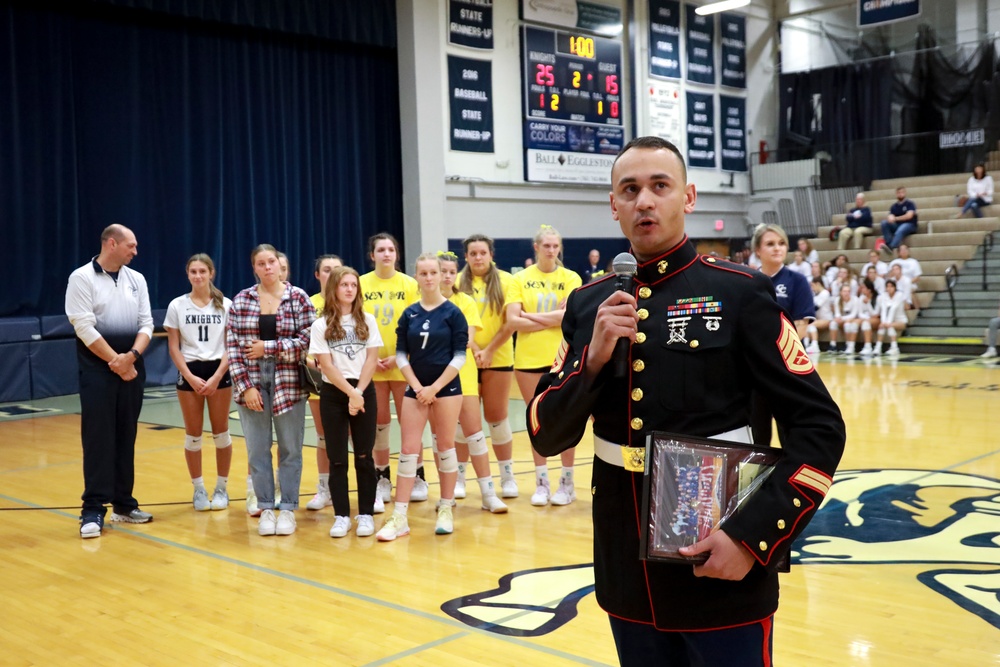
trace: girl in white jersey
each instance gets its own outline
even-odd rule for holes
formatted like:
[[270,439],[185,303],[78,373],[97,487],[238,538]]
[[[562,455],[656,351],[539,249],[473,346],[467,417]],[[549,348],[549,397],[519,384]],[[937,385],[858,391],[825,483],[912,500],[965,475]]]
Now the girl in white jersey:
[[872,342],[873,331],[877,329],[879,324],[879,316],[876,304],[877,294],[871,281],[862,280],[859,287],[859,292],[857,296],[857,316],[864,343],[861,353],[862,356],[871,356],[873,352]]
[[[561,234],[551,226],[543,225],[534,237],[535,264],[515,275],[507,296],[507,318],[518,335],[515,351],[515,377],[524,401],[530,401],[541,376],[550,370],[563,341],[561,327],[567,296],[583,282],[578,274],[563,267],[560,260],[562,249]],[[532,450],[536,472],[536,490],[531,499],[531,505],[544,506],[550,502],[554,505],[568,505],[575,500],[573,469],[575,447],[561,453],[562,467],[559,487],[555,494],[551,494],[546,458]]]
[[877,306],[880,319],[877,332],[877,342],[874,352],[878,356],[882,353],[883,339],[887,334],[890,342],[888,354],[894,356],[900,353],[897,342],[897,335],[904,331],[908,323],[906,308],[905,296],[897,290],[896,280],[890,279],[886,281],[885,292],[879,295],[877,302]]
[[829,352],[834,353],[838,352],[837,345],[839,332],[844,330],[846,339],[845,354],[855,354],[855,343],[859,326],[858,313],[858,297],[852,294],[849,285],[844,285],[833,299],[831,306],[833,317],[830,324],[830,343]]
[[[232,443],[228,428],[232,386],[225,347],[225,333],[226,319],[231,303],[213,283],[216,268],[207,254],[196,254],[188,260],[186,270],[193,291],[170,302],[164,323],[168,336],[168,347],[171,358],[178,370],[177,393],[185,425],[185,458],[194,489],[193,504],[196,511],[224,510],[229,504],[227,485],[232,455]],[[216,455],[217,484],[210,500],[203,480],[202,465],[203,415],[207,401]]]

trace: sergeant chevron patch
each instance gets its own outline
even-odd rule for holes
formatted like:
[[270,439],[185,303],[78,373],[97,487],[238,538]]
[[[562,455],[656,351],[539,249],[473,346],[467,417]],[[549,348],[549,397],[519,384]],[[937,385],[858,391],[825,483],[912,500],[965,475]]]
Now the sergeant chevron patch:
[[781,355],[788,370],[793,373],[804,375],[814,372],[815,366],[804,349],[794,327],[782,313],[781,317],[782,327],[777,343]]

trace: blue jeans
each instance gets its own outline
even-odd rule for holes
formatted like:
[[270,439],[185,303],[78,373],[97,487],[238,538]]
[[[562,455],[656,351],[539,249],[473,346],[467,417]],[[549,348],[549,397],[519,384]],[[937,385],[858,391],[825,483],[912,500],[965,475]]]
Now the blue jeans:
[[282,492],[279,510],[294,510],[298,507],[301,476],[306,400],[299,401],[290,410],[278,415],[272,414],[274,387],[274,358],[265,358],[260,360],[261,383],[259,388],[263,409],[260,413],[241,405],[237,405],[246,443],[254,490],[258,498],[258,506],[261,510],[274,508],[275,490],[271,451],[272,441],[272,423],[277,440],[279,455],[279,482]]
[[883,220],[881,224],[882,235],[887,245],[892,249],[896,249],[904,241],[905,237],[917,231],[917,224],[909,221],[897,223],[893,223]]
[[975,217],[979,218],[984,217],[980,207],[988,206],[990,203],[979,197],[968,199],[961,212],[962,216],[970,210],[974,213]]

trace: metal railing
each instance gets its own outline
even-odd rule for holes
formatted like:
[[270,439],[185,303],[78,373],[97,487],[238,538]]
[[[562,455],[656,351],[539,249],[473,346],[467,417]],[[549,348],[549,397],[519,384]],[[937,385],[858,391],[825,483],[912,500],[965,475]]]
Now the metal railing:
[[987,269],[988,259],[987,254],[993,249],[994,241],[994,231],[990,231],[985,234],[983,241],[983,257],[982,280],[982,291],[988,291]]
[[955,298],[953,290],[958,281],[959,274],[957,265],[953,264],[945,270],[946,286],[949,296],[952,314],[952,325],[958,327],[958,321]]

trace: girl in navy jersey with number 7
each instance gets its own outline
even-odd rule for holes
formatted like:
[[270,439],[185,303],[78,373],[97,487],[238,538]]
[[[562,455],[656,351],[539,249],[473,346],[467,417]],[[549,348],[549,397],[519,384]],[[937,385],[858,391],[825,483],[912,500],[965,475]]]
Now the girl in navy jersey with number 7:
[[437,438],[441,499],[438,506],[436,534],[450,534],[453,530],[454,490],[458,468],[453,439],[463,401],[461,384],[458,374],[465,361],[469,335],[467,321],[458,308],[441,294],[441,262],[435,254],[426,253],[418,257],[416,263],[416,276],[420,291],[420,301],[406,308],[398,320],[396,332],[396,364],[408,382],[400,418],[402,441],[397,476],[396,508],[376,536],[381,541],[390,541],[410,533],[406,515],[416,472],[418,454],[422,447],[421,436],[428,419]]

